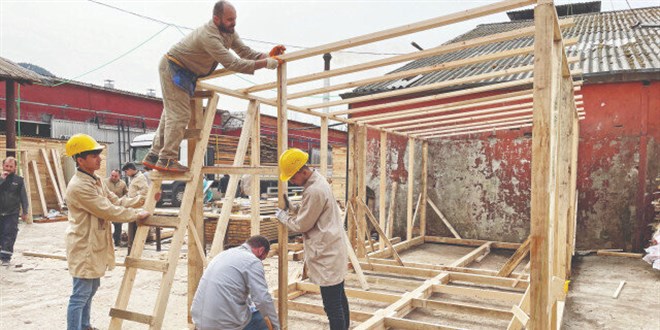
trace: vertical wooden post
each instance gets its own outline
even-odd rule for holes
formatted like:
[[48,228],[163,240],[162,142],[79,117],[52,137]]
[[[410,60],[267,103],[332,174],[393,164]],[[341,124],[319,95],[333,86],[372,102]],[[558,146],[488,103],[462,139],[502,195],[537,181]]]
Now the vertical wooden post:
[[327,178],[329,177],[328,168],[328,117],[321,117],[320,138],[320,174]]
[[[354,160],[356,161],[357,191],[357,198],[366,203],[366,155],[367,133],[367,127],[363,125],[358,127],[358,132],[356,140],[356,147],[357,151]],[[362,259],[366,254],[366,249],[362,239],[366,235],[368,239],[371,236],[367,233],[366,214],[363,208],[357,207],[357,205],[353,205],[356,213],[358,238],[357,245],[357,256]]]
[[[278,309],[281,329],[284,330],[288,329],[288,229],[285,225],[279,224],[278,229]],[[287,106],[287,63],[282,63],[277,70],[277,79],[278,83],[277,94],[278,154],[278,159],[288,148],[288,127],[287,123],[288,119]],[[285,208],[285,201],[283,197],[288,191],[288,182],[278,181],[278,206],[281,210]]]
[[[386,161],[387,151],[387,133],[384,131],[380,131],[380,157],[379,180],[380,178],[379,187],[379,226],[385,230],[386,226],[386,220],[387,216],[386,211],[387,172],[387,165]],[[382,251],[385,247],[384,242],[384,238],[379,238],[379,246]]]
[[27,157],[27,150],[21,150],[19,156],[20,163],[19,164],[21,172],[21,177],[23,175],[26,192],[28,198],[29,204],[27,212],[27,216],[26,223],[31,225],[33,222],[33,212],[32,210],[33,206],[31,200],[31,188],[30,184],[31,178],[29,172],[29,165]]
[[552,0],[540,0],[534,11],[535,22],[534,81],[534,102],[532,146],[531,234],[532,238],[530,252],[531,263],[530,284],[531,312],[530,329],[549,329],[551,324],[550,309],[549,302],[550,298],[552,261],[551,248],[552,231],[551,224],[554,217],[554,201],[555,161],[553,151],[556,147],[556,124],[553,119],[556,95],[553,71],[559,68],[556,64],[560,59],[556,58],[553,48],[553,33],[555,9]]
[[420,236],[425,236],[426,234],[427,207],[428,191],[428,141],[422,141],[422,151],[421,172],[420,203],[420,208],[419,212],[420,216]]
[[414,199],[413,195],[414,189],[414,171],[415,143],[414,138],[410,137],[409,140],[408,153],[408,180],[407,203],[407,215],[406,236],[406,240],[411,240],[413,232],[413,223]]
[[571,261],[574,254],[575,247],[574,240],[576,228],[577,206],[577,188],[576,190],[577,183],[578,161],[579,137],[579,120],[577,112],[574,108],[573,111],[573,124],[572,129],[573,129],[571,149],[571,166],[570,189],[571,189],[570,196],[570,201],[568,225],[567,235],[568,237],[568,247],[566,253],[567,277],[570,277],[571,273]]
[[[348,129],[347,173],[346,180],[347,187],[346,202],[346,211],[349,217],[354,216],[349,213],[348,204],[355,200],[357,193],[357,183],[355,163],[356,153],[356,138],[358,127],[354,124],[349,124]],[[356,248],[358,244],[357,235],[357,229],[354,221],[347,221],[348,238],[353,248]]]
[[16,140],[16,112],[15,89],[15,81],[9,78],[6,82],[6,97],[5,101],[6,115],[6,157],[15,156]]
[[[251,236],[260,234],[260,225],[261,221],[260,208],[260,174],[253,174],[251,177],[251,183],[250,185],[251,189],[250,193],[251,215]],[[260,107],[257,101],[255,107],[256,107],[255,116],[253,121],[253,125],[251,143],[251,161],[250,163],[252,167],[260,166]]]
[[[203,203],[203,184],[198,184],[195,192],[195,196],[190,215],[191,216],[188,228],[188,288],[187,297],[188,307],[187,312],[188,323],[192,325],[192,316],[190,312],[194,296],[202,276],[204,269],[204,261],[201,256],[205,254],[205,246],[198,246],[196,242],[193,238],[193,230],[197,233],[198,237],[203,237],[204,230]],[[188,129],[194,129],[201,128],[201,121],[203,118],[203,99],[191,99],[191,117],[188,125]],[[192,164],[195,151],[199,140],[195,138],[191,138],[187,140],[188,149],[187,153],[188,165]],[[217,109],[206,109],[206,111],[214,111]]]

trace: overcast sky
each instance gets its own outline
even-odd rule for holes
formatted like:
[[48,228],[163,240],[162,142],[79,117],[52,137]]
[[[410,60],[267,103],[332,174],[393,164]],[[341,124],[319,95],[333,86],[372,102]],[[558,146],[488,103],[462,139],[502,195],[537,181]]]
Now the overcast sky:
[[[104,0],[38,1],[20,1],[0,0],[0,55],[15,62],[26,62],[38,65],[61,77],[101,85],[105,79],[113,79],[116,88],[145,94],[148,88],[155,89],[157,96],[161,96],[157,67],[159,60],[168,49],[190,31],[186,27],[195,28],[210,20],[214,1],[108,1]],[[239,17],[236,30],[251,48],[267,52],[276,42],[288,45],[289,52],[302,49],[293,46],[312,47],[485,5],[494,1],[467,0],[389,1],[247,1],[234,0]],[[379,59],[387,56],[378,54],[407,53],[414,51],[410,43],[415,41],[424,48],[431,48],[470,30],[478,24],[509,21],[506,14],[502,13],[437,29],[359,47],[349,50],[376,54],[333,53],[332,68]],[[236,75],[218,80],[217,84],[231,88],[247,87],[275,79],[274,71],[260,70],[254,75]],[[319,56],[312,59],[297,61],[289,66],[289,78],[323,70],[323,59]],[[602,4],[602,11],[628,9],[626,0],[605,0]],[[221,108],[231,110],[245,110],[245,102],[228,100],[220,104]],[[657,6],[660,0],[628,0],[633,8]],[[127,13],[104,5],[105,4],[183,27],[178,28]],[[321,99],[317,97],[298,100],[299,104],[319,103]],[[400,65],[369,72],[368,76],[380,75]],[[355,79],[356,75],[333,79],[332,83]],[[276,92],[266,91],[259,95],[274,97]],[[556,1],[558,5],[579,1]],[[321,87],[323,82],[317,82],[312,86]],[[101,69],[87,73],[104,65]],[[338,92],[332,92],[334,99]]]

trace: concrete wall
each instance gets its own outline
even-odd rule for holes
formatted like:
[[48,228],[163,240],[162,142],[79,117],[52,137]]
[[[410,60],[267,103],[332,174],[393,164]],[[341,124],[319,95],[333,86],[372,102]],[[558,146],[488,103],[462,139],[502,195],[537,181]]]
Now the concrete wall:
[[[651,197],[654,188],[653,180],[660,172],[660,82],[646,82],[592,84],[583,86],[586,119],[580,122],[580,137],[578,173],[578,202],[577,249],[618,248],[637,250],[646,245],[651,233],[647,225],[652,219]],[[531,127],[520,130],[503,131],[432,141],[429,145],[429,196],[463,237],[515,242],[522,242],[530,232]],[[397,235],[405,234],[408,148],[405,140],[389,145],[388,183],[395,179],[400,182],[397,198]],[[378,169],[379,165],[378,134],[370,134],[368,165],[368,185],[378,194]],[[427,231],[429,235],[452,235],[429,207]],[[419,192],[419,162],[415,164],[415,202]],[[415,159],[421,161],[420,149],[417,145]]]

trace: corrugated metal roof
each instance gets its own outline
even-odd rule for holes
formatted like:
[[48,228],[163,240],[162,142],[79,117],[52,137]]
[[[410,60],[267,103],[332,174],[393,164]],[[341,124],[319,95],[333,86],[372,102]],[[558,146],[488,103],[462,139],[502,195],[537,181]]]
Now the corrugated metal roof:
[[18,82],[42,82],[45,78],[30,70],[26,69],[7,59],[0,56],[0,80],[14,80]]
[[[567,16],[575,19],[576,26],[563,30],[564,39],[578,37],[579,43],[566,49],[568,56],[581,56],[581,62],[574,65],[582,68],[584,77],[607,74],[639,72],[660,72],[660,7],[652,7],[638,9]],[[344,96],[368,94],[403,88],[419,86],[532,64],[534,56],[530,55],[512,57],[448,70],[444,70],[426,74],[421,77],[410,77],[409,83],[402,83],[402,79],[372,84],[357,88]],[[533,45],[533,37],[526,37],[462,50],[455,52],[417,60],[409,63],[392,72],[399,72],[472,57]],[[519,21],[479,25],[474,29],[446,43],[447,44],[514,30],[533,25],[533,20]],[[532,72],[499,77],[471,84],[471,86],[515,80],[532,77]]]

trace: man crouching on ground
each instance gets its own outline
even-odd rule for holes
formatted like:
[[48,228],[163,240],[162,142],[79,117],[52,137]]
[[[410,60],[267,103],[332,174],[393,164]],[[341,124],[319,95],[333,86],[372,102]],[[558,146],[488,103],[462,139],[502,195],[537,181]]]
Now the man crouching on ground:
[[[119,206],[120,201],[94,172],[100,168],[102,158],[100,154],[104,147],[91,137],[84,134],[76,134],[67,141],[65,154],[74,158],[78,170],[68,184],[65,198],[69,211],[69,225],[66,231],[67,260],[69,271],[73,278],[73,288],[67,311],[67,330],[83,330],[96,329],[90,325],[91,302],[100,284],[100,279],[105,273],[106,269],[111,270],[116,266],[111,231],[111,222],[130,222],[147,219],[151,215],[145,210]],[[138,206],[145,201],[139,197],[132,200],[123,200],[123,204],[129,206]]]

